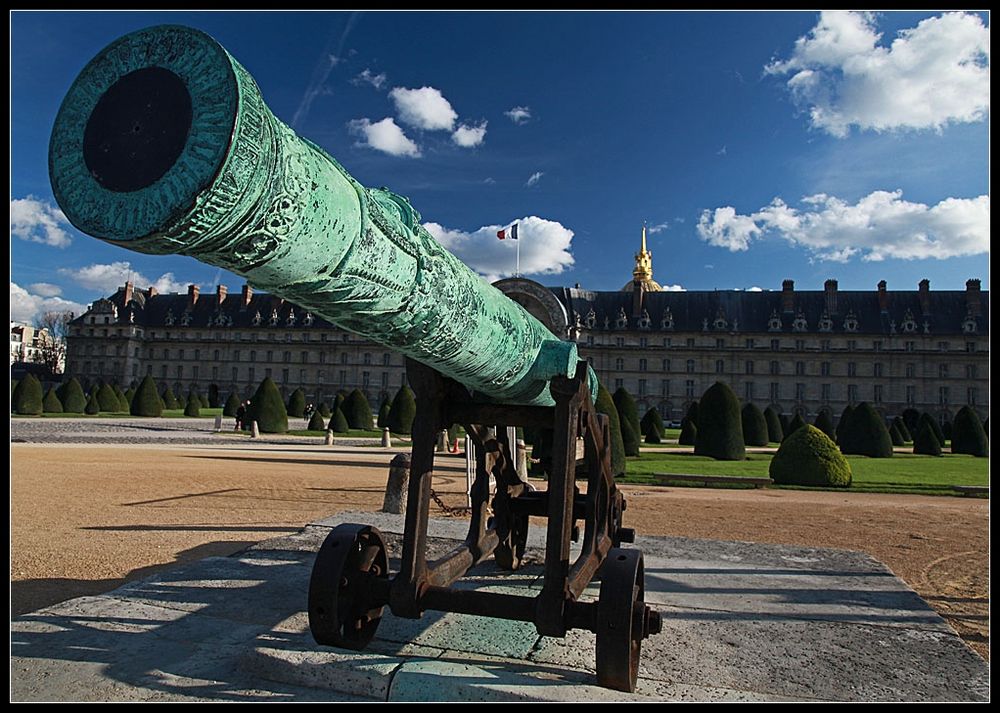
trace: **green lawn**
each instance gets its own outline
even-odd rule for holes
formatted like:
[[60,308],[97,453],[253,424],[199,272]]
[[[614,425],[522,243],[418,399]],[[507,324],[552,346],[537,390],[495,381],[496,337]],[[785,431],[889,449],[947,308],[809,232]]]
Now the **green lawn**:
[[[859,456],[847,456],[852,470],[851,491],[945,495],[953,495],[950,485],[977,485],[984,486],[989,484],[989,459],[947,453],[941,457],[919,456],[908,453],[896,453],[892,458],[876,459]],[[695,456],[689,453],[647,452],[638,457],[628,458],[627,473],[623,482],[653,482],[653,473],[670,473],[767,477],[772,454],[751,454],[745,461],[718,461],[702,456]]]

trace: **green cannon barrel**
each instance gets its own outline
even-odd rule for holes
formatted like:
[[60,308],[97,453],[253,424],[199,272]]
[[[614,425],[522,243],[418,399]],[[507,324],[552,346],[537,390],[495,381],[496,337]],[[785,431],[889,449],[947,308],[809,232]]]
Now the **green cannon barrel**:
[[83,232],[117,245],[148,254],[184,254],[243,276],[253,286],[286,299],[350,331],[398,351],[457,380],[487,398],[506,403],[551,404],[547,381],[558,374],[572,376],[578,360],[576,344],[559,340],[525,310],[476,275],[432,238],[408,200],[386,189],[365,188],[322,148],[299,136],[269,111],[251,75],[212,38],[196,29],[160,25],[126,35],[105,48],[80,72],[60,107],[50,141],[49,172],[55,198],[70,222]]

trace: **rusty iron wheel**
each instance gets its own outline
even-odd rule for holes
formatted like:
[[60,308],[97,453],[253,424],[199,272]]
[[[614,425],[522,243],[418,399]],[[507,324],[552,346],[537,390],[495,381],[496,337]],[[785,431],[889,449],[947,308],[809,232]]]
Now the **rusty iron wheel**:
[[387,579],[389,574],[388,560],[385,542],[379,530],[371,526],[355,524],[341,524],[332,530],[320,548],[311,575],[308,599],[308,609],[310,629],[315,641],[320,644],[356,650],[362,650],[373,638],[381,619],[384,606],[376,603],[372,586],[374,578]]
[[612,548],[603,564],[597,615],[596,648],[596,670],[599,684],[605,687],[630,693],[635,691],[643,632],[643,618],[646,612],[644,601],[644,569],[642,552],[638,550]]

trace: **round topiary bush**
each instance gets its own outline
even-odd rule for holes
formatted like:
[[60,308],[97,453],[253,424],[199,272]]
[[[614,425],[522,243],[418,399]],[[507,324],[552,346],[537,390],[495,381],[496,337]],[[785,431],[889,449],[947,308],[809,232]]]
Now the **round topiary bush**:
[[65,413],[84,413],[87,403],[87,398],[79,382],[76,378],[72,378],[63,385],[61,393],[59,395]]
[[[412,392],[407,386],[401,386],[394,397],[387,420],[387,426],[391,432],[401,434],[410,434],[416,410],[415,398]],[[340,395],[338,395],[338,401],[333,412],[340,408]]]
[[288,420],[284,402],[278,389],[270,378],[264,378],[251,400],[245,422],[249,425],[256,420],[260,433],[286,433],[288,429]]
[[694,450],[695,455],[708,456],[718,460],[744,460],[746,456],[742,430],[742,419],[738,400],[730,387],[723,382],[717,382],[704,393],[699,403],[697,435]]
[[88,415],[95,415],[99,414],[101,410],[96,391],[93,391],[88,400],[84,412]]
[[140,384],[132,400],[130,408],[130,412],[133,416],[152,417],[160,417],[162,414],[162,402],[157,393],[157,387],[153,378],[151,375],[146,375]]
[[951,441],[951,453],[960,453],[972,455],[978,457],[988,457],[988,442],[985,431],[979,418],[969,406],[963,406],[955,416]]
[[24,415],[41,415],[43,411],[43,392],[41,384],[35,376],[29,373],[26,377],[18,382],[12,395],[12,411],[17,414]]
[[745,445],[754,446],[766,446],[769,441],[767,422],[763,413],[757,406],[752,403],[746,403],[741,411],[741,417],[743,436]]
[[598,413],[606,415],[609,420],[609,429],[611,441],[611,461],[612,471],[615,476],[621,475],[626,469],[625,449],[618,411],[610,394],[603,384],[599,384],[597,399],[595,403],[595,409]]
[[349,426],[353,429],[364,430],[373,430],[374,426],[372,412],[367,398],[359,389],[355,389],[349,395],[345,401],[343,410]]
[[121,409],[121,404],[113,387],[109,383],[105,383],[100,386],[96,393],[101,412],[117,412]]
[[51,387],[44,397],[42,405],[44,413],[63,413],[63,407],[57,395],[55,387]]
[[838,422],[835,431],[837,445],[842,445],[843,434],[849,423],[852,415],[855,409],[855,405],[848,404],[844,409]]
[[336,433],[347,433],[349,429],[348,423],[342,409],[338,406],[334,411],[329,422],[328,429]]
[[303,418],[306,405],[304,391],[300,388],[296,388],[292,393],[289,398],[287,406],[287,416],[295,418]]
[[784,434],[778,413],[769,405],[764,411],[764,415],[768,431],[768,441],[771,443],[781,443],[783,439]]
[[685,445],[694,446],[697,439],[697,427],[693,420],[685,416],[682,420],[678,441],[678,445]]
[[892,441],[883,419],[869,403],[863,402],[854,409],[841,433],[840,449],[844,454],[863,455],[875,458],[885,458],[893,456]]
[[892,423],[895,425],[900,436],[904,442],[912,442],[912,436],[904,420],[900,416],[896,416]]
[[938,456],[942,456],[942,450],[940,442],[938,441],[933,428],[926,422],[921,419],[918,426],[917,433],[913,441],[913,453],[921,455]]
[[223,408],[223,415],[227,417],[235,417],[240,404],[240,400],[235,391],[230,393]]
[[649,408],[640,421],[641,434],[648,437],[650,428],[656,429],[658,440],[655,442],[660,442],[664,434],[664,425],[657,408]]
[[185,416],[192,417],[200,417],[201,402],[199,396],[194,393],[190,393],[184,411]]
[[165,409],[173,410],[178,409],[180,405],[172,391],[169,385],[167,385],[162,395],[163,404]]
[[770,476],[776,484],[832,487],[849,487],[852,479],[851,469],[847,460],[830,438],[818,428],[808,425],[804,425],[791,433],[781,445],[772,460],[769,469]]
[[789,435],[807,424],[800,414],[796,414],[789,422],[788,428],[785,432],[785,438],[787,439]]
[[829,410],[823,408],[817,415],[814,425],[826,434],[832,440],[836,438],[836,433],[832,419]]
[[894,421],[889,428],[889,433],[891,441],[893,446],[901,446],[905,445],[903,438],[899,431],[898,427]]
[[388,419],[390,411],[390,404],[388,398],[384,397],[380,406],[376,425],[379,429],[383,429],[388,426]]
[[[618,412],[620,420],[628,420],[636,440],[636,445],[641,432],[641,425],[636,404],[634,399],[628,391],[623,387],[619,387],[612,396],[613,401]],[[629,452],[626,446],[626,455],[634,455]],[[623,439],[625,434],[623,429]]]
[[307,429],[311,431],[322,431],[326,430],[324,418],[318,410],[314,410],[310,418]]
[[633,429],[630,419],[626,418],[621,418],[621,412],[619,412],[621,432],[624,451],[625,455],[634,457],[639,455],[639,439],[636,433]]

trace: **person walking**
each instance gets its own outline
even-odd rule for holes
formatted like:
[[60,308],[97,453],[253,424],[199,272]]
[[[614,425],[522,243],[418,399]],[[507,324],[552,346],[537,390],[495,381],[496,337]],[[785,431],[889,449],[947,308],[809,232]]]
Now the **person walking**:
[[244,430],[244,423],[246,416],[248,402],[242,402],[236,410],[235,417],[235,426],[234,430],[239,431]]

